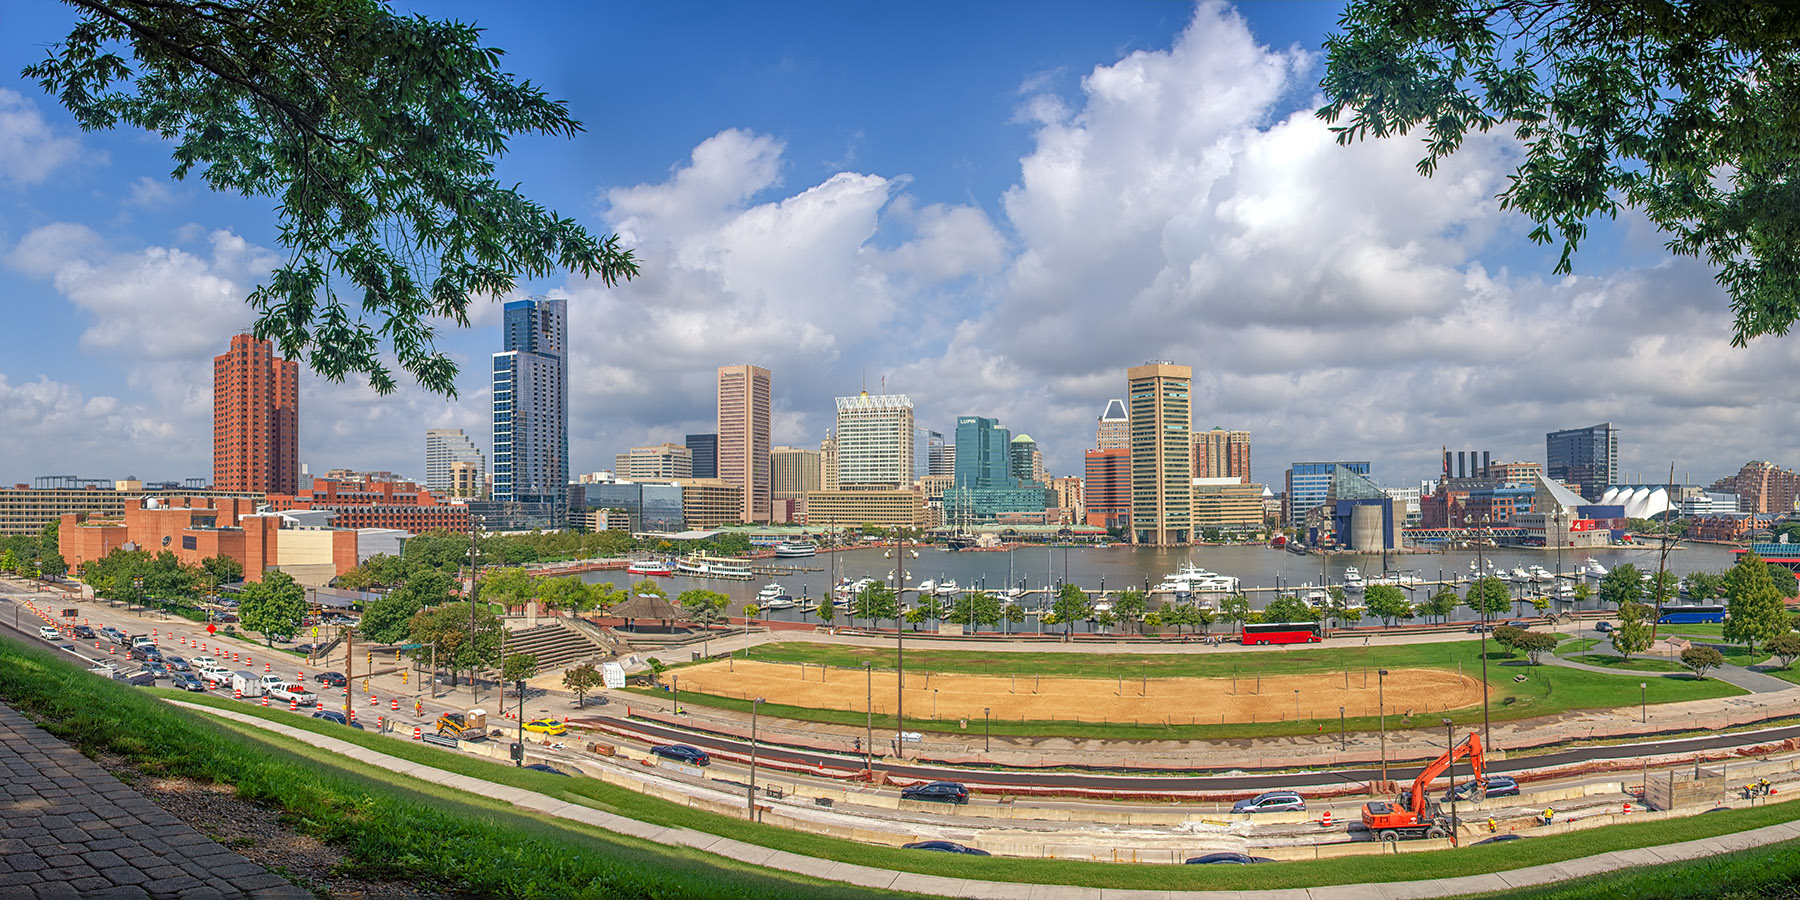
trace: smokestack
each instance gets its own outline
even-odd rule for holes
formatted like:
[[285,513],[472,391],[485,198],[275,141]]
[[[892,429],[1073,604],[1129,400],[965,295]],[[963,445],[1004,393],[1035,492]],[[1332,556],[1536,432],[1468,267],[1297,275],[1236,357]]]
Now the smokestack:
[[1467,455],[1467,451],[1457,451],[1457,469],[1459,478],[1466,478]]
[[1482,470],[1483,477],[1491,477],[1490,469],[1491,463],[1491,451],[1482,451]]
[[1445,448],[1443,451],[1443,478],[1446,482],[1451,476],[1451,463],[1452,453]]

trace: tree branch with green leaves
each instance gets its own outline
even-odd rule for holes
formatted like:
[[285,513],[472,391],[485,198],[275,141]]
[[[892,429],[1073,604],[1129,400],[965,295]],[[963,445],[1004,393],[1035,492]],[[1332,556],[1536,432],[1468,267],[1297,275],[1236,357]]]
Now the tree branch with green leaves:
[[525,280],[569,271],[611,286],[637,275],[637,261],[616,235],[597,239],[574,220],[545,209],[494,178],[497,161],[517,134],[572,137],[584,130],[562,103],[500,68],[504,51],[481,44],[482,31],[471,24],[399,15],[377,0],[66,0],[79,14],[74,28],[25,74],[59,99],[84,130],[138,127],[173,145],[174,179],[196,175],[216,192],[274,199],[285,260],[246,298],[258,314],[254,336],[275,341],[284,354],[334,382],[358,375],[383,395],[398,387],[386,355],[428,390],[454,397],[457,365],[435,346],[441,323],[467,328],[472,299],[504,297]]

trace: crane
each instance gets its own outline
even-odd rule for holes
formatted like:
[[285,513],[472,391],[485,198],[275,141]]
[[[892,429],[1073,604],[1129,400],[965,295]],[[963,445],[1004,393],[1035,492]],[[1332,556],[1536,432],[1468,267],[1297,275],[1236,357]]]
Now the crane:
[[1393,802],[1373,801],[1363,805],[1362,820],[1364,827],[1384,841],[1423,837],[1436,838],[1449,836],[1452,826],[1450,819],[1428,795],[1429,784],[1446,771],[1457,759],[1469,758],[1479,793],[1484,767],[1483,748],[1477,733],[1471,732],[1463,741],[1450,748],[1422,770],[1414,780],[1409,790],[1398,795]]

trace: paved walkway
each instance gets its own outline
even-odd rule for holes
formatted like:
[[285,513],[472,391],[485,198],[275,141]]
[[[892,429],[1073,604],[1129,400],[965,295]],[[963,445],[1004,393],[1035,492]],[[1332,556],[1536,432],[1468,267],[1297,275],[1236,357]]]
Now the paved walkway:
[[[1729,664],[1725,664],[1711,671],[1709,676],[1757,694],[1781,692],[1795,688],[1796,684],[1753,669]],[[1687,672],[1638,672],[1577,662],[1560,656],[1553,652],[1542,655],[1541,659],[1545,664],[1611,675],[1629,674],[1645,678],[1688,678],[1692,676]]]
[[1422,881],[1359,884],[1267,891],[1149,891],[983,881],[906,873],[800,855],[683,828],[653,825],[520,789],[464,776],[394,757],[354,744],[246,714],[176,702],[180,706],[273,731],[364,763],[452,788],[508,802],[520,808],[588,824],[662,844],[689,847],[755,865],[867,887],[942,896],[991,900],[1300,900],[1409,900],[1494,892],[1565,881],[1574,878],[1708,856],[1800,838],[1800,822],[1788,822],[1734,834],[1650,848],[1614,852],[1504,872]]
[[253,898],[257,900],[311,900],[313,895],[212,841],[146,799],[63,741],[47,733],[10,708],[0,704],[0,830],[0,896],[124,898]]

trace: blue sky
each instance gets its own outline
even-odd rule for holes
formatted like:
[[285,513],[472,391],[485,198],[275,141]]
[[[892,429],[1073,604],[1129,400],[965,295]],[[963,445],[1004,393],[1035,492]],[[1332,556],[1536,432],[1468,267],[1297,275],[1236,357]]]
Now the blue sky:
[[[600,232],[620,231],[645,261],[645,277],[617,291],[558,277],[523,289],[571,296],[573,470],[603,470],[620,449],[711,429],[713,367],[752,361],[775,371],[776,442],[814,447],[830,425],[831,397],[882,382],[914,397],[921,425],[949,432],[957,414],[991,415],[1038,439],[1056,473],[1076,473],[1104,400],[1123,393],[1123,368],[1153,357],[1196,367],[1196,425],[1251,429],[1256,478],[1276,484],[1292,459],[1372,459],[1378,479],[1397,487],[1434,474],[1439,445],[1541,460],[1544,431],[1611,421],[1624,430],[1625,470],[1649,480],[1670,464],[1706,482],[1755,457],[1784,461],[1800,411],[1765,385],[1795,362],[1787,340],[1730,350],[1726,301],[1703,266],[1665,257],[1659,237],[1634,216],[1601,228],[1569,279],[1549,275],[1554,255],[1523,240],[1529,225],[1492,202],[1517,151],[1500,136],[1475,140],[1433,180],[1416,177],[1412,140],[1338,149],[1314,117],[1320,44],[1339,11],[1330,3],[1106,3],[961,4],[423,4],[401,8],[480,22],[514,71],[568,102],[588,131],[575,139],[519,138],[500,176]],[[210,473],[210,357],[251,320],[241,300],[277,258],[269,201],[220,196],[170,179],[167,146],[135,131],[85,134],[34,83],[0,77],[0,271],[13,338],[0,361],[0,484],[46,474],[173,479]],[[422,472],[423,429],[458,426],[487,443],[486,355],[497,348],[498,305],[483,305],[472,329],[442,341],[465,366],[456,402],[408,389],[381,401],[363,386],[308,381],[303,388],[301,458],[311,466]],[[69,28],[70,9],[44,0],[11,0],[0,8],[0,72],[18,72]]]

